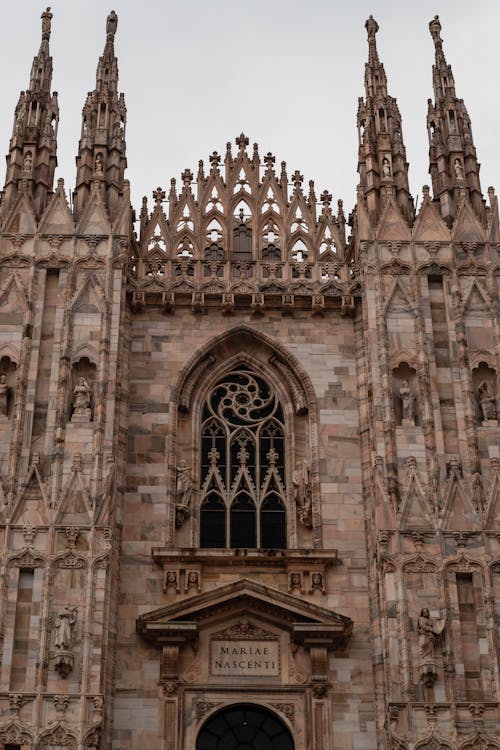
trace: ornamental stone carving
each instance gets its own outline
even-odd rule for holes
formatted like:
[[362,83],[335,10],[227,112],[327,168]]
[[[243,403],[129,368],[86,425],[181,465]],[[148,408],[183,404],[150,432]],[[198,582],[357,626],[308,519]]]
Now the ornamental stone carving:
[[77,608],[67,605],[58,611],[54,625],[55,633],[55,638],[54,642],[56,651],[55,668],[62,678],[66,678],[70,674],[73,669],[74,661],[74,657],[71,650],[74,642],[74,633],[77,617]]

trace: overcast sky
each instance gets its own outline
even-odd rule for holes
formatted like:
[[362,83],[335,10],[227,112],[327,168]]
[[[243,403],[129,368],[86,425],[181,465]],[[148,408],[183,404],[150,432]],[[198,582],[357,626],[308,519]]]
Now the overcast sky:
[[[397,97],[403,120],[403,135],[410,164],[410,184],[414,197],[429,180],[426,123],[427,99],[432,96],[433,45],[427,26],[434,14],[440,14],[445,53],[454,70],[457,94],[466,101],[480,163],[483,193],[490,184],[500,187],[500,90],[498,84],[500,25],[500,0],[420,0],[411,3],[392,0],[179,0],[52,0],[53,14],[51,48],[54,61],[53,89],[59,91],[60,119],[57,176],[65,178],[66,187],[73,189],[75,176],[74,162],[81,125],[81,111],[87,91],[94,88],[96,63],[104,47],[106,14],[114,7],[119,16],[115,48],[119,59],[120,91],[124,91],[128,110],[127,139],[128,171],[134,205],[139,210],[141,197],[160,185],[164,187],[187,166],[196,173],[199,158],[208,163],[208,156],[214,149],[224,154],[225,144],[243,130],[252,142],[258,142],[261,156],[270,151],[292,171],[299,168],[306,180],[314,179],[318,196],[326,187],[351,210],[355,200],[357,153],[356,98],[363,94],[364,65],[367,58],[365,20],[371,12],[379,23],[378,48],[388,76],[390,94]],[[0,150],[6,154],[19,92],[27,87],[31,62],[40,45],[40,15],[47,3],[34,0],[2,1],[0,39],[2,115],[0,125]]]

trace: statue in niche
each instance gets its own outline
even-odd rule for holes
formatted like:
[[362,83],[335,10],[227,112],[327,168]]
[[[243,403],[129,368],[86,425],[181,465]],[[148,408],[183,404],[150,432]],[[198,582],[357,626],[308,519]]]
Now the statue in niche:
[[384,157],[383,160],[382,165],[382,169],[383,177],[385,178],[389,178],[392,176],[391,167],[389,161],[387,157]]
[[292,475],[292,480],[294,488],[294,496],[298,511],[299,522],[307,528],[312,528],[312,485],[309,465],[303,459],[297,466]]
[[457,181],[463,181],[464,179],[464,171],[461,163],[459,159],[455,159],[454,162],[454,169]]
[[90,402],[91,404],[91,389],[88,383],[84,377],[80,377],[78,382],[73,391],[73,406],[74,410],[73,414],[72,421],[90,421],[91,415]]
[[95,174],[102,175],[103,173],[103,158],[102,153],[98,152],[95,158],[94,169]]
[[24,157],[23,166],[23,171],[29,173],[31,173],[33,160],[31,151],[27,151]]
[[55,640],[55,648],[64,651],[71,649],[73,642],[73,636],[77,615],[77,607],[71,607],[68,605],[58,611],[55,624],[56,633]]
[[483,380],[478,387],[478,402],[482,415],[483,421],[493,420],[497,420],[497,413],[495,399],[491,392],[487,381]]
[[179,528],[190,514],[190,507],[193,488],[193,483],[191,475],[191,467],[186,466],[185,461],[182,460],[176,470],[177,474],[176,479],[176,490],[175,519],[176,527]]
[[403,425],[415,424],[415,400],[409,384],[409,380],[404,380],[399,390],[402,413],[402,421]]
[[434,649],[444,630],[444,620],[439,620],[435,621],[431,618],[430,613],[428,608],[422,608],[417,623],[417,631],[419,635],[419,648],[420,656],[423,660],[432,658],[434,654]]
[[74,661],[74,655],[70,652],[74,642],[74,632],[77,616],[77,607],[72,607],[67,605],[57,613],[55,624],[55,646],[56,650],[55,665],[55,669],[63,679],[70,674],[73,669]]
[[7,378],[5,374],[1,374],[0,377],[0,415],[7,416],[8,410],[8,403],[9,387],[7,383]]

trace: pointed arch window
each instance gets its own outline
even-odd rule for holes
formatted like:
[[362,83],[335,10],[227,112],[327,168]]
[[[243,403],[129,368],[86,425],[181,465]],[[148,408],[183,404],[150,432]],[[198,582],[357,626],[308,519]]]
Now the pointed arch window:
[[242,365],[220,379],[211,390],[203,407],[201,437],[201,475],[200,546],[206,548],[222,547],[239,548],[285,548],[287,543],[287,527],[285,473],[285,436],[283,408],[274,390],[264,379],[246,366]]

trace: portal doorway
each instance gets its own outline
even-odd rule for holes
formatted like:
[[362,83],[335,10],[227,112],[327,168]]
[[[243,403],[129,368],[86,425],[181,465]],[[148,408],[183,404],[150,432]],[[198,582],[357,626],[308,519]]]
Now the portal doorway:
[[196,744],[196,750],[294,750],[294,744],[290,731],[282,721],[272,712],[260,706],[249,704],[238,704],[224,709],[211,716],[200,731]]

